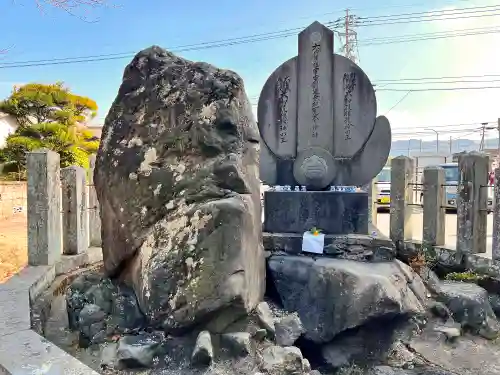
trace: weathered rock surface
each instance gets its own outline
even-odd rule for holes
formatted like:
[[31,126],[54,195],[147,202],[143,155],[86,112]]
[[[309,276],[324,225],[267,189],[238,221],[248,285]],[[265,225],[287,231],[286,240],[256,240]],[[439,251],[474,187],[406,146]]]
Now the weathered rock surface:
[[325,343],[331,341],[339,332],[359,326],[371,319],[404,314],[419,314],[425,311],[424,305],[427,291],[420,278],[409,267],[398,261],[391,262],[367,263],[337,259],[301,257],[297,256],[272,256],[268,262],[270,271],[285,310],[297,312],[305,328],[304,337],[317,343]]
[[321,347],[322,356],[328,367],[336,370],[348,367],[352,364],[357,364],[366,367],[382,363],[386,364],[390,359],[394,362],[400,358],[405,358],[406,351],[401,349],[401,342],[410,339],[419,325],[416,319],[410,319],[403,317],[389,318],[373,319],[363,325],[343,332],[338,335],[331,341]]
[[500,334],[500,325],[488,300],[488,292],[475,284],[460,282],[446,281],[441,284],[441,292],[438,298],[445,303],[452,313],[454,320],[461,324],[465,328],[470,329],[482,336],[491,339],[498,337]]
[[94,180],[101,208],[104,266],[108,276],[118,276],[133,287],[142,310],[151,322],[161,324],[166,330],[187,328],[210,317],[217,317],[210,328],[216,331],[241,315],[251,311],[263,297],[265,277],[264,257],[261,243],[260,182],[258,175],[259,134],[242,79],[234,72],[180,58],[158,47],[151,47],[137,54],[125,70],[122,84],[103,127],[102,139],[97,156]]
[[281,319],[275,323],[275,331],[276,341],[278,345],[283,346],[292,346],[296,341],[305,331],[304,327],[298,315],[295,313],[287,316]]
[[203,331],[199,333],[197,338],[195,347],[193,351],[192,358],[192,363],[195,365],[209,365],[212,360],[214,355],[213,350],[212,342],[210,333],[207,331]]
[[151,335],[139,335],[135,336],[128,336],[122,337],[118,343],[117,352],[118,368],[148,368],[153,366],[155,356],[157,356],[159,352],[159,348],[161,340],[153,338]]
[[127,333],[145,326],[145,318],[139,308],[134,292],[128,287],[117,283],[113,283],[108,279],[97,273],[89,273],[80,276],[73,281],[66,294],[66,306],[70,329],[79,331],[79,341],[81,346],[85,347],[92,344],[98,344],[104,342],[105,338],[116,333]]
[[285,347],[275,346],[270,346],[263,351],[261,358],[261,368],[266,374],[273,375],[282,375],[303,374],[308,365],[305,362],[301,352],[297,347],[289,346]]
[[255,312],[259,321],[259,324],[268,332],[272,335],[274,335],[275,331],[275,324],[273,315],[267,302],[262,302],[257,305]]
[[241,356],[245,356],[251,353],[252,347],[251,341],[251,337],[250,333],[246,332],[235,332],[231,333],[228,333],[221,335],[220,341],[223,348],[228,350],[230,354],[237,357]]

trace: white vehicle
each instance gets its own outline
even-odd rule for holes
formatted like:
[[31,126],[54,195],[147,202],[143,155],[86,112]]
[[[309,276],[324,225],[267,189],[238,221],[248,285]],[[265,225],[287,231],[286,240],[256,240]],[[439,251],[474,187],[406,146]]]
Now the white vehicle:
[[390,202],[391,178],[391,167],[384,167],[378,175],[377,175],[375,183],[375,187],[377,194],[376,201],[380,208],[384,206],[389,206]]

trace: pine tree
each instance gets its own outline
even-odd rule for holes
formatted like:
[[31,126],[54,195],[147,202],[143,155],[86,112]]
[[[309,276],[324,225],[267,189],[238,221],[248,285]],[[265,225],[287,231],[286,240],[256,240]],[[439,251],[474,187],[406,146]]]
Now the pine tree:
[[25,154],[36,149],[45,148],[58,152],[61,158],[61,167],[72,165],[77,165],[87,168],[89,155],[96,152],[99,145],[99,140],[95,138],[84,124],[97,114],[97,104],[92,99],[71,93],[61,82],[49,85],[33,83],[15,88],[9,98],[0,103],[0,111],[9,114],[17,119],[19,126],[17,130],[7,138],[5,147],[0,150],[0,162],[4,163],[3,173],[15,174],[17,178],[25,176],[26,159]]

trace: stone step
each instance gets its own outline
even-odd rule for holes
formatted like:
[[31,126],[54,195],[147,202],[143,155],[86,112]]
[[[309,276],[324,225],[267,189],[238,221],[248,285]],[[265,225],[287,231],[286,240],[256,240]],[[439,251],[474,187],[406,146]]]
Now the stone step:
[[[324,256],[346,259],[365,261],[386,261],[394,259],[395,255],[395,247],[392,241],[386,238],[372,237],[374,236],[359,234],[350,234],[348,235],[325,235],[325,239]],[[290,254],[298,254],[302,253],[302,241],[303,235],[296,233],[275,233],[263,232],[263,239],[264,249],[273,253],[280,252],[284,252]]]

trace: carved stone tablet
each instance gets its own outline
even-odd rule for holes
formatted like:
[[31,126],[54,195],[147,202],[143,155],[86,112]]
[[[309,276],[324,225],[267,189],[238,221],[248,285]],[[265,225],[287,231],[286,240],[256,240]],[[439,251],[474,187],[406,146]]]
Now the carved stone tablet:
[[[330,184],[358,185],[359,181],[368,182],[380,171],[387,159],[391,142],[390,126],[386,118],[378,118],[378,129],[374,129],[377,109],[375,91],[369,79],[359,66],[345,57],[333,53],[333,32],[319,22],[315,22],[299,34],[299,55],[281,64],[266,82],[259,99],[258,120],[262,141],[267,147],[262,158],[263,180],[269,184],[285,185],[315,181],[313,185],[319,189]],[[308,160],[300,155],[307,150]],[[323,158],[325,150],[330,157]]]

